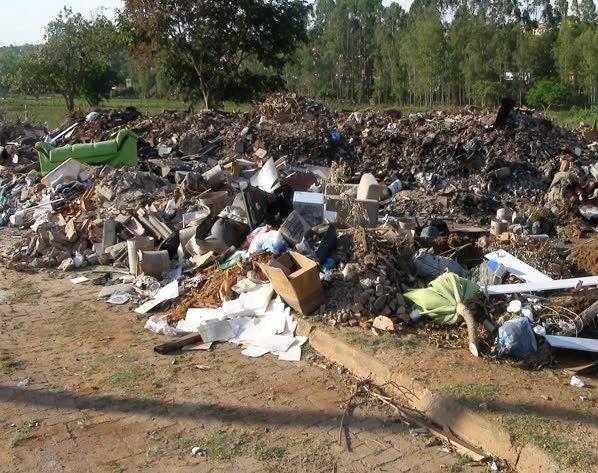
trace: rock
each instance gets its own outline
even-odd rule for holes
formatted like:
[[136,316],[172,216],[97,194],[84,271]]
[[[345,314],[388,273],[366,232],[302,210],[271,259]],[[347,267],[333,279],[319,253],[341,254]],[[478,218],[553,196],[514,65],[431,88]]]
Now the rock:
[[364,307],[362,303],[355,303],[352,308],[352,311],[356,313],[362,312],[364,309]]
[[73,258],[69,257],[62,261],[58,267],[58,269],[62,270],[63,271],[69,271],[75,269],[75,262]]
[[376,317],[373,322],[372,326],[376,329],[387,332],[395,332],[395,325],[393,321],[389,317],[381,315]]
[[373,304],[373,309],[378,312],[382,311],[386,304],[386,303],[388,296],[384,295],[380,296],[376,299],[375,300]]

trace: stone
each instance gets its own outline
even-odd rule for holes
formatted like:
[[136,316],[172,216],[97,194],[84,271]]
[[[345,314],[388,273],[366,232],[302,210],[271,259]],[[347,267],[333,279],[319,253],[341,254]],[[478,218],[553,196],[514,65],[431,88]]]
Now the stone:
[[78,236],[76,227],[75,223],[75,219],[70,219],[67,223],[64,229],[66,238],[68,242],[72,242],[76,241]]
[[75,263],[73,258],[70,257],[63,260],[57,268],[63,271],[69,271],[75,269]]
[[380,296],[376,299],[375,300],[373,304],[373,309],[376,311],[381,311],[385,307],[386,303],[388,297],[385,295],[381,295],[383,296]]
[[372,327],[378,330],[388,332],[395,332],[395,325],[393,321],[387,316],[382,315],[376,317],[373,322]]
[[106,186],[101,185],[96,187],[96,193],[97,193],[104,198],[109,201],[113,200],[115,196],[115,192],[111,189]]

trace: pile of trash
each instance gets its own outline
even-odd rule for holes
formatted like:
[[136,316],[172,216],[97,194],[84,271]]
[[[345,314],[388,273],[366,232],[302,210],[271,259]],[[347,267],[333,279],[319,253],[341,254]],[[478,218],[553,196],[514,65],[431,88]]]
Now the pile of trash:
[[598,154],[591,130],[583,129],[578,134],[558,128],[533,111],[501,107],[497,115],[466,109],[458,113],[436,112],[403,116],[399,111],[335,113],[316,101],[275,93],[246,114],[205,111],[198,113],[165,111],[150,118],[133,109],[94,112],[71,120],[53,132],[24,123],[0,126],[0,223],[22,239],[14,246],[2,245],[2,260],[16,270],[50,268],[81,273],[71,282],[103,285],[97,297],[114,304],[137,303],[136,312],[148,316],[147,329],[175,338],[155,350],[209,349],[214,342],[243,344],[245,356],[275,355],[284,360],[299,360],[305,338],[296,336],[296,315],[342,329],[368,330],[377,336],[395,336],[433,326],[467,326],[460,334],[473,355],[533,359],[547,347],[596,351],[597,280],[583,254],[591,249],[572,245],[572,241],[593,233],[598,213]]

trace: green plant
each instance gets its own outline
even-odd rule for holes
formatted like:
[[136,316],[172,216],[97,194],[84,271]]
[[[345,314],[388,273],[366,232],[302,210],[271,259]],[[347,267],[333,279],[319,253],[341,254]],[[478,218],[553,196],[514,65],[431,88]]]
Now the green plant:
[[541,106],[546,111],[552,106],[561,106],[566,104],[569,98],[569,92],[566,86],[560,83],[548,80],[542,80],[534,84],[528,93],[527,98],[528,103],[533,106]]

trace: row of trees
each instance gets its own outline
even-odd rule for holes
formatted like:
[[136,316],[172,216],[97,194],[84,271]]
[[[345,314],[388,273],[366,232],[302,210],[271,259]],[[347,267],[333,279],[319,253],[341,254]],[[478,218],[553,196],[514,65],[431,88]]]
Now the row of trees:
[[548,0],[415,0],[407,13],[396,2],[385,8],[380,0],[316,0],[308,42],[297,52],[297,61],[287,69],[287,80],[291,87],[307,95],[339,100],[389,102],[416,104],[449,103],[453,104],[476,103],[482,105],[494,103],[506,93],[523,102],[532,84],[540,80],[556,82],[568,88],[572,94],[586,104],[595,104],[598,99],[598,32],[594,0],[572,0],[570,6],[566,0],[553,4]]
[[125,77],[133,77],[145,92],[155,91],[177,95],[192,103],[201,102],[209,108],[225,99],[244,100],[262,90],[283,87],[282,76],[283,68],[295,53],[298,43],[307,41],[308,5],[301,0],[155,0],[127,0],[115,24],[100,13],[90,20],[65,8],[46,28],[44,44],[23,51],[16,65],[12,55],[6,54],[4,60],[11,65],[0,78],[1,84],[13,91],[37,96],[48,92],[63,95],[68,109],[73,110],[76,98],[83,98],[94,106],[108,96],[114,84],[124,82]]
[[226,99],[245,101],[266,90],[285,88],[310,96],[363,103],[367,101],[418,105],[475,103],[484,106],[494,104],[504,95],[545,107],[574,99],[587,106],[598,102],[598,24],[594,0],[531,0],[415,0],[407,13],[397,2],[384,7],[382,0],[243,0],[127,0],[115,23],[99,13],[89,20],[65,8],[47,27],[43,45],[0,49],[0,90],[36,95],[51,93],[62,95],[71,111],[78,96],[95,105],[108,96],[113,86],[130,78],[141,96],[175,96],[210,107]]

